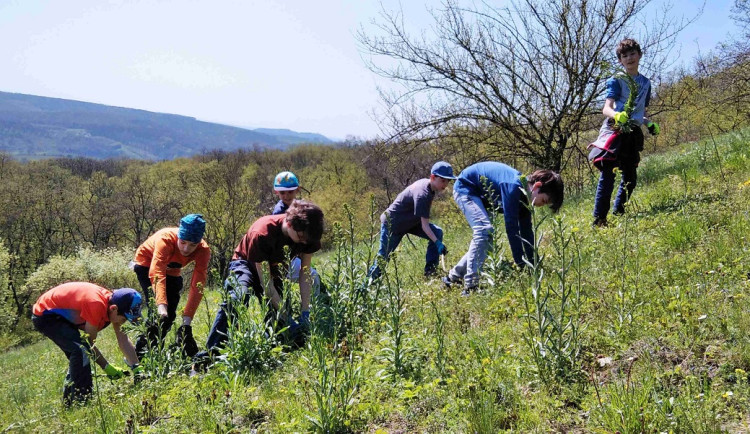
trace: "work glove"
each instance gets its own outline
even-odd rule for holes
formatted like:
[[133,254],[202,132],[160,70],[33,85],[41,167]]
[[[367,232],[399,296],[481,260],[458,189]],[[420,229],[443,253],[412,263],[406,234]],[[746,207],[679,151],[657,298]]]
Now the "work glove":
[[192,329],[191,325],[183,325],[178,328],[176,335],[176,343],[178,347],[182,349],[183,353],[190,358],[194,357],[198,351],[198,347],[192,333]]
[[627,113],[623,111],[619,112],[614,113],[614,120],[617,125],[623,125],[625,124],[629,121],[629,117]]
[[658,123],[652,122],[648,122],[647,124],[647,128],[650,134],[654,136],[658,136],[660,132],[660,127]]
[[107,364],[104,369],[105,372],[108,378],[112,380],[119,379],[125,376],[129,376],[129,372],[123,369],[117,367],[111,364]]
[[440,240],[436,240],[438,241],[435,241],[436,247],[437,245],[438,253],[441,255],[446,255],[448,251],[445,245]]

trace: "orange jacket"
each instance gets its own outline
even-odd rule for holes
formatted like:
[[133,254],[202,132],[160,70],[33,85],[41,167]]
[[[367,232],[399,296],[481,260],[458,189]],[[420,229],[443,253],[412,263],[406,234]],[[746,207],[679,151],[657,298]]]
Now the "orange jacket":
[[[182,268],[195,260],[195,265],[192,277],[190,290],[186,304],[182,315],[192,318],[196,311],[202,298],[207,276],[207,270],[210,258],[210,249],[205,240],[201,240],[195,251],[190,256],[183,256],[177,247],[178,237],[178,227],[161,229],[147,239],[136,251],[134,262],[142,266],[149,267],[149,276],[155,296],[156,304],[167,304],[166,287],[166,276],[180,276]],[[179,263],[180,267],[176,267]]]

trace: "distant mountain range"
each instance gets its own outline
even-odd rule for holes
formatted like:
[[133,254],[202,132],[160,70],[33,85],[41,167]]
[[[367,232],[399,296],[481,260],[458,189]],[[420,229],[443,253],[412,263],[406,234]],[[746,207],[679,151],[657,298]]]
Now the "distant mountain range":
[[191,117],[61,99],[11,93],[0,92],[0,151],[22,160],[57,157],[126,158],[161,160],[189,156],[216,149],[230,151],[245,148],[287,149],[291,146],[308,143],[326,144],[334,142],[319,133],[300,133],[284,129],[249,129],[200,121]]

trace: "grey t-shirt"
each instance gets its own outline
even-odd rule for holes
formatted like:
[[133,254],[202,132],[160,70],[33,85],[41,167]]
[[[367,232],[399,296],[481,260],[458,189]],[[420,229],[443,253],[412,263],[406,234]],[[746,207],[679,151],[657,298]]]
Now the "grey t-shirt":
[[416,226],[421,225],[421,218],[429,218],[431,206],[435,193],[430,187],[430,181],[427,177],[415,182],[402,191],[390,206],[381,216],[381,222],[386,223],[390,217],[390,228],[392,233],[406,233]]

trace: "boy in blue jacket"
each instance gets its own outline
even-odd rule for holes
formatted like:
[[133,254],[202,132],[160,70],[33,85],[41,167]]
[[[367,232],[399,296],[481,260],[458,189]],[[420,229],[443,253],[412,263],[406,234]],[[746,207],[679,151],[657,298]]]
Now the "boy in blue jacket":
[[[528,202],[537,207],[548,205],[555,213],[563,203],[564,187],[562,179],[559,174],[550,170],[537,170],[525,179],[519,171],[505,164],[497,162],[480,162],[465,168],[459,175],[454,185],[453,194],[454,200],[465,216],[473,231],[473,237],[467,252],[442,281],[448,287],[463,280],[464,288],[463,295],[468,295],[478,289],[481,268],[486,258],[493,229],[488,209],[503,213],[507,235],[514,261],[520,267],[524,266],[524,255],[528,261],[533,261],[533,229]],[[529,198],[525,193],[525,188],[531,193]]]

